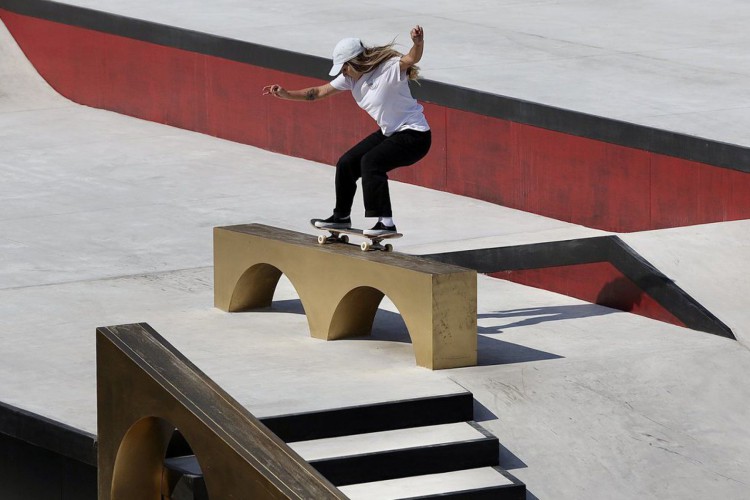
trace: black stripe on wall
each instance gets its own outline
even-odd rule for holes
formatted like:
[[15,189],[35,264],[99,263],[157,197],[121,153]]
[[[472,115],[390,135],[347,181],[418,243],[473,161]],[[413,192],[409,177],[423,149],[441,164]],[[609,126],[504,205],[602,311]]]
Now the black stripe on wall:
[[[464,111],[538,127],[563,133],[750,173],[750,148],[591,115],[429,80],[422,80],[420,85],[412,85],[413,94],[420,100]],[[0,0],[0,7],[16,13],[202,54],[209,55],[298,75],[328,80],[329,59],[280,49],[89,9],[45,0]]]

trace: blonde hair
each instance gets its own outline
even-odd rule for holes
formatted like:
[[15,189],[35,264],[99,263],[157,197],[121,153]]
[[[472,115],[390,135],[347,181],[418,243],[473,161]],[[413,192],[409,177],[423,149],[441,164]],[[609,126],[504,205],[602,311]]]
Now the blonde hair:
[[[352,59],[347,62],[356,72],[363,74],[368,73],[373,70],[382,63],[394,57],[401,57],[404,55],[393,48],[395,44],[395,40],[385,46],[366,47],[363,53]],[[414,65],[406,69],[409,80],[417,80],[419,76],[419,67]]]

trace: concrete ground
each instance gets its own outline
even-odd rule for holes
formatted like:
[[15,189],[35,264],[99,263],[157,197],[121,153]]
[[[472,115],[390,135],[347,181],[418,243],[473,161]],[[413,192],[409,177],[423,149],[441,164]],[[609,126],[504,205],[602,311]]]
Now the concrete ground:
[[[750,474],[750,400],[747,307],[747,224],[743,222],[625,235],[625,240],[733,327],[740,342],[687,330],[536,289],[481,276],[478,283],[479,367],[433,372],[416,367],[405,327],[391,303],[383,303],[372,338],[329,342],[311,339],[294,289],[283,279],[272,311],[228,314],[212,308],[212,226],[256,222],[309,232],[308,219],[329,212],[332,193],[333,168],[74,104],[59,97],[42,82],[0,24],[0,262],[0,400],[92,433],[96,431],[94,328],[104,325],[147,321],[226,390],[259,416],[470,390],[481,406],[478,418],[503,444],[501,465],[527,484],[530,498],[570,499],[591,498],[746,498]],[[413,253],[593,236],[602,232],[414,186],[392,183],[398,224],[406,233],[396,249]],[[551,7],[594,5],[588,2],[539,3]],[[467,227],[458,223],[463,217],[474,222]]]
[[750,308],[748,304],[749,285],[746,272],[750,250],[750,220],[737,221],[619,235],[623,240],[674,281],[684,290],[731,328],[738,340],[746,346],[750,346]]

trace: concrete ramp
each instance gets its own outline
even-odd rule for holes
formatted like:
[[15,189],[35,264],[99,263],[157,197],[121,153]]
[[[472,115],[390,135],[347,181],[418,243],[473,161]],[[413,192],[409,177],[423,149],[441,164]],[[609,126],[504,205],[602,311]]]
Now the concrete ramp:
[[4,23],[0,20],[0,113],[8,113],[22,111],[65,107],[73,104],[55,92],[41,77],[31,63],[27,59],[14,39],[8,31]]

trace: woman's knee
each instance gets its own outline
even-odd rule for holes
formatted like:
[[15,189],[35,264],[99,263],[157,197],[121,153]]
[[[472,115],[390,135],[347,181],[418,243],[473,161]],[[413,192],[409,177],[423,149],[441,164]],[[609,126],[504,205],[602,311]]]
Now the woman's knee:
[[336,164],[336,168],[343,168],[348,170],[357,169],[359,168],[360,158],[353,154],[347,152],[342,155],[338,160]]
[[389,170],[385,165],[381,158],[376,154],[368,153],[361,158],[361,167],[362,177],[369,177],[383,175]]
[[359,159],[355,159],[345,154],[338,161],[336,165],[336,174],[337,182],[346,180],[349,182],[355,182],[361,175],[361,169],[359,163]]

